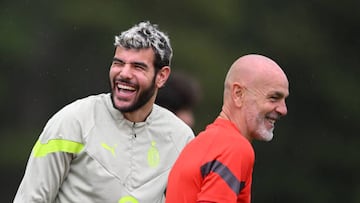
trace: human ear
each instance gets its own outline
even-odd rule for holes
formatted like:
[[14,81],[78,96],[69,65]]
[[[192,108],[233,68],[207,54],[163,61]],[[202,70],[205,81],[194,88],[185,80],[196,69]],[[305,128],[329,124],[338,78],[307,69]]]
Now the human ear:
[[165,66],[161,68],[157,74],[156,79],[156,84],[158,88],[161,88],[165,83],[169,77],[169,76],[171,72],[171,70],[169,66]]
[[232,86],[231,92],[232,100],[233,100],[235,105],[239,107],[242,105],[243,101],[244,92],[244,88],[238,83],[234,83]]

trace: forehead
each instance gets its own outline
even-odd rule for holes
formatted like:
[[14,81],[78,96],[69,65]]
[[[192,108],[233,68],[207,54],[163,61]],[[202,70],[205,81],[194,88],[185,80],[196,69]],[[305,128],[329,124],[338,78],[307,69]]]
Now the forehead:
[[152,65],[154,61],[155,56],[154,52],[152,48],[140,49],[129,49],[119,46],[117,46],[115,50],[115,54],[114,57],[118,59],[120,59],[127,63],[133,63],[138,62],[145,63],[149,65]]
[[289,91],[288,82],[287,80],[281,83],[274,83],[263,86],[266,88],[266,92],[268,95],[272,95],[274,96],[287,98],[289,95]]
[[260,77],[255,80],[253,84],[254,84],[255,88],[267,95],[271,94],[274,95],[286,97],[289,95],[289,84],[287,78],[284,74],[272,74],[265,77]]

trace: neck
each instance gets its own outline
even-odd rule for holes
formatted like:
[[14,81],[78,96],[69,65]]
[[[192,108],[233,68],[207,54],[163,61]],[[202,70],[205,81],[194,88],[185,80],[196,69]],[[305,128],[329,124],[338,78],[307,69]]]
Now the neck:
[[128,120],[132,122],[144,122],[150,114],[152,110],[152,103],[151,106],[145,105],[144,107],[140,108],[139,109],[132,112],[123,113],[123,116]]
[[226,120],[230,120],[226,113],[223,111],[221,111],[218,117],[219,118],[225,119]]
[[243,136],[250,142],[252,141],[252,139],[247,133],[245,130],[245,129],[240,128],[245,125],[244,124],[239,122],[237,119],[231,119],[228,115],[228,114],[223,111],[221,111],[218,117],[219,118],[220,118],[231,121],[236,127],[242,135]]

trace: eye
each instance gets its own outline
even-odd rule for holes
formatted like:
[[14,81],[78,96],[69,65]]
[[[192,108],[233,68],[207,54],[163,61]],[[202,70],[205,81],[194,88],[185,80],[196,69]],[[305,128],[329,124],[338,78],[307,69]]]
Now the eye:
[[136,68],[144,69],[144,67],[140,65],[135,65]]
[[145,70],[147,67],[145,64],[139,63],[133,63],[133,66],[137,69]]
[[271,96],[270,99],[272,101],[276,101],[280,99],[276,96]]
[[123,61],[118,59],[114,59],[112,63],[112,65],[117,66],[122,66],[126,63],[124,62]]
[[276,94],[270,94],[268,98],[270,101],[275,102],[281,100],[283,97],[283,95],[279,93],[274,93]]

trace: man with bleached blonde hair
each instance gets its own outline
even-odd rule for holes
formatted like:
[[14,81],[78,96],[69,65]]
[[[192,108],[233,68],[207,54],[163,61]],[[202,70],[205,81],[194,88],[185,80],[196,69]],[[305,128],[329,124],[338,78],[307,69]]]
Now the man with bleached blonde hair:
[[146,20],[137,24],[115,37],[115,50],[109,72],[110,92],[90,96],[77,100],[61,109],[49,120],[31,152],[24,176],[14,199],[14,203],[65,203],[74,202],[88,203],[92,202],[101,203],[162,203],[166,200],[164,195],[169,171],[183,147],[194,137],[192,129],[168,110],[155,104],[158,89],[164,85],[170,74],[171,70],[170,66],[173,53],[168,36],[155,25]]

